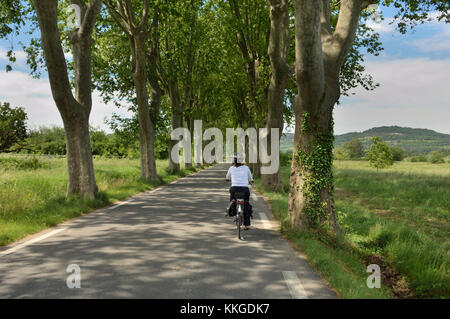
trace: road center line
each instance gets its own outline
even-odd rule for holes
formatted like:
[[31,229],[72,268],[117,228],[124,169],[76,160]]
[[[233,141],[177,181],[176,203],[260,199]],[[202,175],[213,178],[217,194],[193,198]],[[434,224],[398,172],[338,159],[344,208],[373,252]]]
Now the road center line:
[[284,280],[287,285],[292,298],[293,299],[308,299],[308,297],[302,284],[295,271],[285,271],[281,272],[283,273]]
[[12,253],[22,248],[42,240],[61,232],[67,229],[65,228],[60,228],[62,229],[57,229],[53,231],[47,233],[43,235],[25,242],[0,253],[0,256],[4,256]]

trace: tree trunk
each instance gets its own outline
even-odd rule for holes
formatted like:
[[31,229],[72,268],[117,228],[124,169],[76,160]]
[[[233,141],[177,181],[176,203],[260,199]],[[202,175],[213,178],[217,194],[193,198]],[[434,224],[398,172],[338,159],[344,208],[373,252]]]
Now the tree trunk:
[[53,98],[62,117],[65,129],[68,170],[68,178],[67,195],[79,195],[87,199],[93,199],[97,193],[89,134],[89,117],[92,105],[91,94],[91,57],[92,31],[95,24],[95,20],[101,6],[101,0],[91,0],[88,6],[82,5],[80,26],[71,33],[75,74],[75,97],[73,96],[69,80],[65,58],[62,48],[60,36],[57,25],[57,1],[40,1],[34,0],[33,5],[36,11],[40,27],[42,43]]
[[[288,0],[279,1],[269,0],[271,27],[269,40],[268,53],[270,58],[272,74],[270,83],[268,89],[268,115],[266,127],[268,131],[267,146],[268,151],[271,150],[272,139],[271,132],[271,128],[279,128],[279,137],[281,137],[283,129],[284,94],[289,78],[289,69],[287,61],[289,50],[289,15]],[[275,174],[262,174],[261,181],[263,187],[273,191],[279,191],[283,190],[283,185],[281,180],[280,169]]]
[[295,28],[296,78],[298,89],[298,94],[294,103],[296,122],[293,159],[291,168],[289,210],[291,221],[293,227],[313,227],[322,226],[323,221],[328,221],[336,232],[339,232],[333,198],[332,151],[333,145],[333,121],[332,116],[333,108],[340,95],[339,73],[346,56],[352,47],[358,26],[361,11],[375,1],[351,0],[340,0],[338,20],[334,29],[330,25],[331,18],[330,1],[326,0],[319,1],[299,0],[294,0],[295,12]]
[[[132,74],[136,92],[136,96],[138,108],[140,154],[141,178],[147,180],[158,180],[154,150],[154,142],[155,122],[150,115],[147,85],[147,73],[148,71],[146,63],[147,55],[147,42],[149,33],[148,19],[149,8],[150,4],[148,0],[143,0],[143,12],[139,23],[136,22],[136,11],[133,7],[132,1],[127,0],[123,2],[104,1],[107,7],[111,16],[127,35],[129,39],[132,61]],[[158,23],[158,18],[154,16],[154,23]],[[154,113],[159,113],[159,107]]]
[[[186,118],[187,127],[190,133],[191,138],[193,141],[194,137],[194,119],[191,114]],[[185,163],[185,168],[191,168],[193,167],[192,162],[190,163]]]
[[134,52],[135,58],[135,69],[133,73],[133,77],[135,85],[138,108],[139,127],[140,149],[141,179],[157,180],[156,164],[154,152],[154,124],[150,117],[150,112],[148,102],[146,57],[146,35],[143,33],[133,37],[135,48]]
[[[171,121],[172,131],[178,128],[183,127],[182,114],[183,112],[179,94],[178,87],[176,79],[171,79],[171,81],[169,84],[169,97],[171,102],[172,110]],[[180,164],[173,161],[171,154],[173,148],[179,141],[170,140],[169,145],[169,171],[174,172],[180,172]]]
[[[63,116],[66,139],[66,150],[68,166],[68,175],[67,196],[74,194],[81,194],[84,198],[93,199],[98,190],[95,182],[94,169],[92,157],[92,153],[90,144],[89,125],[88,119],[83,112],[74,112],[69,116]],[[76,106],[72,109],[76,110]]]
[[[334,136],[333,131],[332,111],[335,101],[336,91],[335,87],[330,88],[325,81],[326,76],[323,57],[320,25],[323,3],[318,1],[295,0],[295,40],[296,62],[296,77],[298,88],[298,94],[294,103],[296,122],[294,141],[294,152],[292,161],[290,183],[289,210],[292,227],[309,228],[322,226],[325,220],[331,221],[334,230],[338,231],[333,198],[332,153]],[[333,79],[332,83],[339,83]]]
[[[333,155],[332,151],[334,138],[332,117],[333,103],[329,109],[319,117],[318,114],[314,114],[309,111],[302,105],[296,105],[303,110],[300,117],[296,117],[296,126],[294,140],[294,153],[291,168],[289,206],[290,218],[292,227],[307,228],[316,228],[328,221],[334,232],[339,230],[336,217],[333,195],[333,176],[332,171]],[[302,104],[297,98],[296,104]]]

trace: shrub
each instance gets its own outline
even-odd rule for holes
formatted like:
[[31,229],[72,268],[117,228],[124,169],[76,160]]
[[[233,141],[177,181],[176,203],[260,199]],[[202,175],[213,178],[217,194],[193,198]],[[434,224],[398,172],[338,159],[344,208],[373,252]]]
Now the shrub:
[[420,156],[415,156],[411,157],[410,161],[413,162],[427,162],[427,157],[424,155],[418,155]]
[[337,147],[334,149],[333,156],[334,154],[334,159],[339,160],[346,160],[350,159],[350,157],[347,151],[347,150],[342,147]]
[[393,156],[390,147],[379,137],[373,137],[373,143],[368,151],[366,152],[366,156],[370,162],[370,165],[378,169],[387,167],[392,165],[394,160],[393,161]]
[[32,157],[30,158],[0,158],[0,167],[6,169],[30,170],[33,170],[41,168],[49,168],[48,164],[41,161],[36,157]]
[[393,145],[390,149],[393,156],[393,160],[396,161],[402,161],[405,157],[405,152],[402,148],[394,146]]
[[348,155],[350,159],[358,159],[364,156],[364,152],[363,145],[360,139],[352,139],[351,141],[345,142],[342,146],[342,147],[346,152]]
[[428,157],[429,162],[434,164],[443,163],[445,162],[444,159],[445,156],[443,152],[439,151],[434,151],[430,153]]

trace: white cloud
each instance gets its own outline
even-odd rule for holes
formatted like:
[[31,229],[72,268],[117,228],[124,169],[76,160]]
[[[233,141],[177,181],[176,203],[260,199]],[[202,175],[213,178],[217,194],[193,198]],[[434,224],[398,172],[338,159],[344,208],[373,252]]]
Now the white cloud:
[[[47,78],[35,79],[26,73],[17,71],[8,72],[0,71],[0,102],[9,102],[14,107],[23,107],[28,115],[28,127],[33,129],[42,126],[48,126],[53,125],[62,126],[63,124],[59,113],[53,100],[49,83]],[[132,114],[124,109],[119,109],[112,103],[104,104],[100,96],[99,92],[93,92],[93,102],[90,120],[91,125],[101,128],[108,131],[108,127],[104,123],[104,118],[110,118],[113,113],[118,113],[128,117]]]
[[394,31],[396,26],[395,24],[390,23],[394,20],[390,18],[386,18],[383,20],[379,21],[369,20],[366,25],[371,28],[376,32],[381,33],[389,33]]
[[419,50],[426,53],[433,52],[445,51],[450,52],[450,25],[441,23],[439,26],[439,31],[435,34],[433,36],[420,39],[412,41],[411,44]]
[[0,66],[1,64],[4,71],[5,67],[2,65],[7,65],[8,64],[12,65],[14,69],[18,68],[23,69],[27,68],[26,59],[27,57],[25,52],[20,50],[13,50],[14,55],[16,59],[16,62],[12,63],[9,60],[7,56],[7,52],[10,51],[5,49],[1,47],[0,48]]
[[366,91],[360,88],[355,90],[356,95],[342,99],[342,104],[335,107],[335,130],[337,134],[353,131],[362,131],[376,126],[387,125],[396,125],[414,127],[427,128],[446,133],[450,133],[450,92],[449,88],[450,78],[450,59],[432,60],[425,58],[411,58],[367,63],[367,70],[381,86],[373,91]]

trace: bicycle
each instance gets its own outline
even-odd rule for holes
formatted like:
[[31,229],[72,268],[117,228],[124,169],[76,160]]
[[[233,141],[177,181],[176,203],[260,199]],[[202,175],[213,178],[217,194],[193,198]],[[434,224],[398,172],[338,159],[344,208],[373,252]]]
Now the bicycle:
[[[233,201],[236,201],[236,215],[234,221],[236,225],[237,231],[237,235],[239,240],[243,240],[243,238],[241,234],[241,227],[244,223],[245,198],[245,193],[239,192],[235,192]],[[251,181],[249,186],[253,185],[253,181]],[[229,207],[234,204],[230,203]]]
[[235,218],[235,222],[237,227],[237,231],[238,239],[242,240],[243,239],[241,235],[241,226],[242,226],[244,222],[244,218],[245,200],[244,198],[245,194],[240,192],[236,192],[235,194],[236,204],[236,211],[237,213]]

